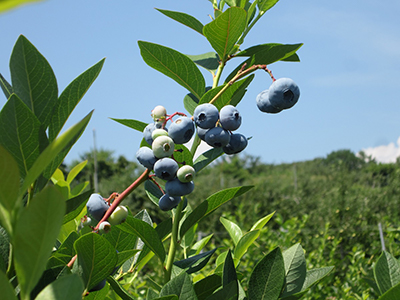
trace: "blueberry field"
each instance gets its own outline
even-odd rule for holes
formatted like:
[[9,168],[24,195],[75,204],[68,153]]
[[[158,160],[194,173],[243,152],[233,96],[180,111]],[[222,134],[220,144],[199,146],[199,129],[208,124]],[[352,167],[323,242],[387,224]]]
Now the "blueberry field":
[[[267,164],[245,152],[249,144],[261,135],[247,136],[241,131],[244,120],[239,104],[244,102],[256,76],[262,76],[267,83],[252,102],[259,115],[279,117],[302,101],[301,88],[290,76],[274,77],[274,63],[300,64],[299,50],[303,43],[281,44],[261,40],[253,45],[243,45],[250,31],[271,8],[282,4],[278,0],[238,1],[211,0],[210,19],[207,25],[185,12],[158,9],[162,16],[187,27],[200,36],[214,50],[194,57],[157,43],[141,41],[137,43],[144,63],[155,73],[161,73],[185,89],[180,110],[172,112],[167,102],[148,107],[146,115],[133,114],[132,118],[111,118],[114,123],[141,136],[135,142],[135,159],[131,161],[122,155],[115,156],[112,149],[89,150],[71,163],[64,162],[67,155],[85,132],[94,114],[93,109],[71,127],[66,126],[70,117],[104,69],[107,59],[101,59],[81,73],[59,92],[55,71],[40,50],[24,35],[17,36],[9,61],[10,77],[0,74],[0,85],[6,100],[0,112],[0,283],[1,299],[11,300],[76,299],[206,300],[221,299],[255,300],[286,299],[400,299],[400,215],[400,161],[389,164],[378,163],[363,152],[357,154],[345,149],[332,152],[325,157],[288,164]],[[6,10],[19,3],[2,2],[0,10]],[[205,84],[204,69],[211,79],[212,85]]]

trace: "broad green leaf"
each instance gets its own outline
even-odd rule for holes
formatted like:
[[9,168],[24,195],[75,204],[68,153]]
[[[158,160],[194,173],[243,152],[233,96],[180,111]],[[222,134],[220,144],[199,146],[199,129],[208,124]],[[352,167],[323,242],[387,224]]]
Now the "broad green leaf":
[[75,242],[79,237],[78,233],[76,231],[72,231],[56,251],[52,253],[52,254],[47,263],[47,268],[52,268],[58,266],[64,266],[68,264],[68,263],[71,259],[76,253],[74,248],[74,244]]
[[175,263],[173,264],[177,266],[180,268],[185,270],[187,274],[191,274],[200,270],[207,265],[208,262],[213,254],[217,249],[218,248],[214,248],[214,249],[188,258],[183,260],[173,262]]
[[183,236],[186,232],[189,229],[198,222],[213,212],[223,204],[229,201],[234,198],[240,196],[249,190],[254,186],[240,186],[242,187],[227,188],[229,189],[222,190],[214,194],[209,197],[194,209],[188,216],[183,223],[180,230],[180,236]]
[[67,200],[66,203],[66,210],[65,215],[63,220],[63,224],[64,224],[76,218],[81,212],[90,196],[94,191],[93,189]]
[[302,290],[303,291],[307,290],[309,288],[313,285],[317,283],[330,273],[333,269],[334,268],[333,266],[329,266],[329,267],[318,268],[310,270],[307,271],[306,278],[303,285]]
[[170,295],[177,295],[179,299],[192,300],[197,300],[197,297],[193,287],[193,284],[190,276],[186,272],[182,272],[181,274],[175,277],[165,284],[162,289],[159,295],[160,297]]
[[394,286],[400,283],[400,262],[392,255],[386,251],[383,251],[376,264],[374,268],[374,276],[380,291],[382,295],[383,294]]
[[180,243],[178,244],[184,249],[185,249],[189,248],[192,244],[196,234],[198,224],[197,224],[194,226],[189,230],[185,233],[185,234],[181,239]]
[[133,249],[135,248],[137,241],[137,236],[120,229],[118,226],[112,226],[110,232],[105,235],[104,234],[104,238],[108,240],[114,247],[117,250],[121,253],[122,252],[126,250]]
[[0,271],[0,289],[2,298],[9,300],[17,300],[18,298],[16,297],[14,289],[5,273]]
[[146,180],[145,183],[145,191],[147,195],[152,202],[158,206],[158,203],[161,196],[162,198],[163,193],[160,189],[154,182],[150,180]]
[[76,274],[72,274],[60,277],[44,288],[38,295],[34,300],[82,300],[82,295],[84,288],[83,283],[80,277]]
[[2,0],[4,1],[0,1],[0,13],[2,13],[11,9],[13,9],[17,7],[18,6],[32,2],[37,2],[42,0]]
[[197,55],[187,55],[193,62],[209,71],[213,73],[217,70],[220,64],[220,60],[217,53],[213,52],[208,52],[203,54]]
[[[63,266],[58,266],[53,268],[47,269],[44,271],[39,281],[31,292],[30,295],[30,299],[35,299],[38,294],[47,286],[56,280],[57,280],[57,278],[69,275],[72,273],[70,269],[65,265],[61,265]],[[81,292],[82,294],[83,290],[83,288]]]
[[260,64],[265,65],[269,65],[277,61],[284,60],[288,58],[293,56],[296,52],[303,44],[282,44],[273,43],[269,44],[264,44],[251,47],[242,51],[234,56],[250,56],[245,62],[240,63],[228,76],[225,80],[225,82],[229,82],[237,73],[242,67],[246,62],[246,68],[251,66]]
[[400,284],[398,284],[387,290],[380,298],[379,296],[379,300],[391,300],[400,299]]
[[272,300],[278,299],[283,287],[285,278],[285,269],[282,254],[279,248],[275,248],[275,249],[261,259],[257,264],[250,275],[250,279],[248,285],[248,293],[249,299]]
[[15,258],[15,267],[17,274],[22,296],[30,293],[40,278],[45,269],[46,263],[51,254],[54,245],[62,224],[62,220],[65,212],[65,201],[60,193],[53,187],[49,186],[36,195],[22,211],[15,227],[15,233],[13,239],[13,247]]
[[242,1],[239,0],[225,0],[225,3],[231,7],[240,6],[240,2]]
[[6,273],[8,265],[9,259],[10,247],[10,243],[9,236],[7,232],[4,228],[0,226],[0,273],[2,272]]
[[160,297],[154,298],[151,299],[153,300],[177,300],[179,299],[177,295],[169,295]]
[[95,65],[90,68],[80,75],[69,84],[61,94],[54,108],[53,114],[49,126],[49,140],[53,141],[57,136],[66,122],[68,118],[76,106],[80,101],[88,90],[99,74],[102,68],[105,59],[103,59]]
[[192,246],[190,252],[189,250],[189,255],[195,255],[199,254],[202,249],[203,249],[213,236],[213,234],[211,234],[207,236],[198,241]]
[[234,250],[234,258],[238,259],[239,260],[247,251],[247,250],[259,236],[260,234],[260,230],[253,230],[255,231],[250,231],[243,235],[238,242]]
[[68,174],[67,176],[67,180],[66,180],[68,184],[71,184],[72,182],[75,178],[82,170],[86,165],[88,161],[86,160],[78,164],[74,167],[71,170]]
[[178,144],[175,144],[175,147],[174,158],[178,163],[180,167],[184,165],[188,165],[193,166],[193,157],[190,151],[186,146]]
[[200,71],[192,60],[191,60],[185,55],[175,50],[159,45],[142,41],[138,42],[140,48],[142,57],[148,65],[174,80],[179,84],[195,95],[199,100],[205,91],[205,81]]
[[137,120],[127,119],[120,119],[110,118],[113,120],[121,124],[136,130],[143,132],[145,128],[148,124]]
[[11,84],[5,79],[1,73],[0,74],[0,86],[2,89],[6,97],[8,100],[12,93],[13,95],[13,90]]
[[108,300],[112,299],[108,297],[107,296],[110,290],[110,285],[106,283],[106,285],[101,289],[97,291],[93,291],[91,292],[82,299],[86,300]]
[[50,144],[40,155],[29,170],[27,175],[21,188],[19,194],[20,196],[24,194],[28,188],[40,175],[58,155],[62,151],[69,146],[72,140],[76,139],[77,136],[80,136],[83,131],[88,123],[92,114],[91,111],[86,117],[76,124],[70,128]]
[[236,288],[237,284],[237,282],[232,281],[227,285],[223,287],[224,288],[218,290],[213,294],[212,295],[207,297],[206,300],[222,300],[220,299],[229,300],[237,300],[238,298],[238,293]]
[[282,293],[281,298],[297,293],[301,291],[305,280],[307,271],[306,268],[306,262],[305,258],[304,251],[300,244],[298,243],[286,250],[282,253],[285,265],[285,277],[286,275],[285,287]]
[[119,225],[118,224],[119,228],[125,231],[135,235],[139,236],[140,238],[145,244],[147,246],[157,255],[162,262],[164,262],[165,256],[165,250],[161,241],[157,233],[153,227],[147,223],[141,220],[135,218],[131,216],[128,216],[125,222]]
[[17,201],[19,185],[20,185],[20,178],[18,166],[16,162],[9,152],[1,146],[0,147],[0,211],[0,220],[3,227],[7,230],[9,234],[12,234],[12,213],[15,207]]
[[210,43],[213,48],[218,54],[222,61],[225,62],[229,54],[236,43],[245,29],[246,25],[247,14],[245,10],[241,8],[235,7],[231,7],[224,12],[218,17],[213,21],[204,26],[203,32],[207,39]]
[[232,287],[235,291],[235,293],[238,293],[238,280],[235,266],[231,251],[229,250],[225,259],[224,264],[222,280],[222,284],[224,288],[225,287],[232,282],[233,282],[237,283]]
[[203,300],[205,299],[209,296],[218,288],[222,285],[222,281],[220,276],[216,274],[213,274],[208,276],[201,280],[197,281],[194,285],[194,289],[199,300]]
[[235,245],[237,245],[238,242],[243,235],[243,234],[239,226],[235,223],[225,218],[221,217],[220,216],[220,221],[228,232]]
[[196,159],[193,166],[196,172],[197,173],[204,168],[213,161],[219,157],[224,153],[222,149],[223,148],[213,148],[203,153],[199,156]]
[[190,115],[193,115],[195,109],[198,104],[199,100],[192,94],[190,93],[186,95],[185,96],[183,100],[184,106],[187,111]]
[[[220,110],[224,106],[230,104],[236,106],[240,102],[241,98],[237,101],[233,102],[233,100],[236,94],[241,92],[245,90],[254,78],[254,74],[253,74],[245,78],[232,84],[226,83],[230,87],[218,98],[212,103]],[[207,92],[200,100],[199,104],[206,103],[210,102],[225,86],[220,86]]]
[[125,262],[126,261],[136,255],[140,250],[138,249],[130,249],[128,250],[122,251],[117,253],[118,257],[117,267],[118,265],[118,267],[122,266]]
[[203,24],[195,18],[192,16],[185,13],[178,12],[174,11],[164,10],[156,8],[158,11],[180,23],[187,26],[201,34],[203,34]]
[[18,164],[21,176],[24,177],[39,155],[39,132],[41,124],[36,117],[24,103],[19,99],[17,95],[13,94],[4,106],[0,113],[0,132],[3,132],[0,136],[0,143],[14,158]]
[[271,219],[275,212],[272,213],[258,220],[252,227],[250,231],[256,230],[257,229],[261,230],[269,221]]
[[78,256],[77,261],[80,274],[84,282],[85,290],[89,290],[95,286],[104,279],[108,277],[115,268],[118,259],[116,251],[112,245],[104,238],[98,234],[92,232],[80,237],[74,244],[75,250]]
[[110,276],[107,279],[107,281],[116,294],[124,300],[132,300],[136,299],[128,293],[114,277]]
[[274,6],[279,0],[259,0],[261,1],[257,1],[259,10],[260,10],[260,14],[262,14],[264,13]]
[[10,60],[10,69],[13,91],[25,104],[34,114],[40,122],[44,128],[47,128],[53,115],[53,108],[57,102],[58,90],[56,78],[52,69],[48,62],[34,46],[22,35],[20,35],[13,49]]

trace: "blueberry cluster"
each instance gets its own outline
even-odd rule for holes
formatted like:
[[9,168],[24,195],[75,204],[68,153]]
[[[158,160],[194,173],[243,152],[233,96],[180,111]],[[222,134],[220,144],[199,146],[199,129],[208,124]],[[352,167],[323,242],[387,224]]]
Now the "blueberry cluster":
[[199,104],[195,109],[193,117],[197,128],[197,133],[200,139],[204,141],[213,148],[222,148],[226,154],[235,154],[243,151],[246,147],[248,142],[246,137],[239,133],[231,133],[240,127],[242,118],[236,107],[232,105],[223,106],[219,112],[218,108],[214,105],[210,103]]
[[195,132],[195,126],[191,118],[186,116],[181,116],[171,123],[168,129],[165,126],[166,122],[173,117],[167,116],[166,109],[162,106],[158,106],[153,109],[152,114],[154,122],[147,125],[143,132],[145,141],[152,147],[142,147],[137,151],[136,156],[139,162],[146,168],[154,171],[155,176],[166,181],[165,188],[165,193],[159,200],[159,205],[160,209],[167,211],[176,207],[180,202],[183,196],[190,194],[194,189],[193,179],[195,174],[194,167],[187,165],[179,166],[173,156],[176,144],[182,144],[186,143],[191,139]]
[[292,79],[288,78],[281,78],[274,81],[271,85],[269,89],[264,91],[259,94],[256,99],[257,105],[260,111],[268,113],[278,113],[285,109],[288,109],[294,106],[297,102],[299,98],[300,94],[300,90],[296,83]]
[[[91,218],[98,222],[102,219],[104,215],[109,208],[109,203],[99,194],[92,194],[86,204],[87,210],[89,216],[85,223],[87,224],[91,224]],[[113,212],[110,216],[107,221],[103,221],[99,226],[99,232],[106,233],[111,229],[111,225],[116,225],[120,224],[125,221],[128,214],[128,209],[124,206],[118,206]]]

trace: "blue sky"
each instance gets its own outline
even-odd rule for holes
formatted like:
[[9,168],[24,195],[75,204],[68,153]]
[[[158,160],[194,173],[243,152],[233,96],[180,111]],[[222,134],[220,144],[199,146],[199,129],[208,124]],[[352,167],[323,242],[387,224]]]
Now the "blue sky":
[[[296,1],[280,0],[256,25],[243,44],[242,49],[258,44],[271,42],[284,43],[305,43],[299,51],[300,63],[279,62],[269,66],[276,78],[289,77],[296,81],[301,91],[300,101],[292,109],[273,115],[258,112],[255,102],[256,95],[269,87],[271,81],[267,74],[259,71],[238,107],[243,119],[239,132],[253,137],[244,153],[261,157],[265,163],[291,162],[323,157],[334,150],[349,149],[355,152],[363,150],[383,161],[393,161],[400,153],[400,38],[399,1],[389,0],[384,3],[375,1]],[[61,91],[78,75],[104,57],[106,62],[100,75],[71,116],[66,128],[77,122],[94,108],[94,114],[86,131],[67,157],[67,163],[92,148],[93,143],[92,134],[96,129],[97,147],[116,151],[115,155],[122,154],[133,161],[142,135],[109,119],[112,118],[135,119],[150,123],[150,110],[161,103],[169,112],[184,111],[183,100],[186,90],[167,77],[146,65],[141,58],[137,41],[142,40],[157,43],[177,50],[185,54],[199,54],[212,51],[211,47],[203,36],[163,15],[153,8],[159,8],[184,12],[194,16],[204,24],[209,23],[212,6],[208,0],[175,1],[169,0],[158,1],[48,0],[20,7],[0,15],[2,42],[0,49],[0,72],[9,80],[9,58],[14,44],[20,34],[25,35],[47,59],[53,68]],[[225,75],[241,61],[232,59],[226,68]],[[211,81],[211,74],[202,71],[209,85]],[[0,106],[4,105],[6,98],[0,95]]]

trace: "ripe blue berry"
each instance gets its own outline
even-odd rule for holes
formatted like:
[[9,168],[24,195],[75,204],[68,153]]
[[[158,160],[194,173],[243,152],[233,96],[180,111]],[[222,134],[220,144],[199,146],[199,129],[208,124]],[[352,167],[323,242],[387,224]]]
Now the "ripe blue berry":
[[230,140],[230,136],[229,132],[224,129],[220,127],[215,127],[211,129],[206,132],[205,136],[205,140],[207,144],[215,148],[218,148],[226,146],[229,142]]
[[158,204],[161,210],[166,211],[170,210],[176,207],[180,203],[181,199],[181,197],[179,196],[171,196],[167,194],[165,194],[159,199],[159,203]]
[[157,159],[154,155],[153,150],[147,147],[140,147],[136,154],[136,157],[140,164],[141,164],[146,168],[152,170]]
[[232,105],[225,105],[220,111],[220,123],[222,127],[226,130],[233,131],[239,128],[241,124],[242,118],[237,108]]
[[283,110],[281,109],[279,109],[272,105],[268,97],[269,93],[269,90],[266,90],[258,94],[256,99],[257,107],[258,107],[260,111],[267,113],[278,113]]
[[270,85],[269,91],[269,95],[268,97],[271,104],[275,107],[279,109],[286,109],[290,108],[296,104],[298,100],[300,95],[300,91],[298,86],[292,79],[288,78],[279,78]]
[[178,163],[173,159],[167,157],[163,158],[162,158],[155,163],[154,166],[154,171],[157,177],[158,177],[165,180],[171,180],[175,177],[179,167]]
[[101,290],[106,284],[106,279],[104,279],[91,289],[90,288],[89,292],[93,292]]
[[197,106],[194,111],[193,118],[194,116],[194,121],[198,127],[205,129],[214,127],[219,118],[219,113],[217,107],[212,104],[208,103],[204,103]]
[[166,182],[165,189],[166,193],[170,195],[171,196],[182,196],[190,194],[194,189],[194,184],[192,181],[190,182],[183,183],[176,178],[174,179]]
[[177,144],[183,144],[188,142],[192,137],[195,131],[195,129],[193,121],[188,117],[181,117],[177,119],[169,126],[169,132],[168,130],[169,135],[174,141]]
[[[143,132],[143,135],[146,142],[150,145],[152,145],[153,139],[152,135],[154,130],[159,129],[161,129],[163,123],[161,122],[156,122],[154,123],[149,123],[145,128]],[[165,128],[163,129],[167,131],[167,129]]]
[[173,154],[175,145],[173,141],[170,137],[166,136],[159,136],[153,141],[152,145],[152,149],[155,157],[160,158],[171,156]]
[[247,146],[248,142],[247,138],[243,135],[239,133],[236,133],[231,135],[230,141],[224,148],[223,146],[223,151],[227,154],[236,154],[244,150]]
[[93,218],[98,221],[100,221],[109,207],[108,203],[107,203],[101,195],[97,194],[92,194],[89,199],[86,205],[88,214]]

